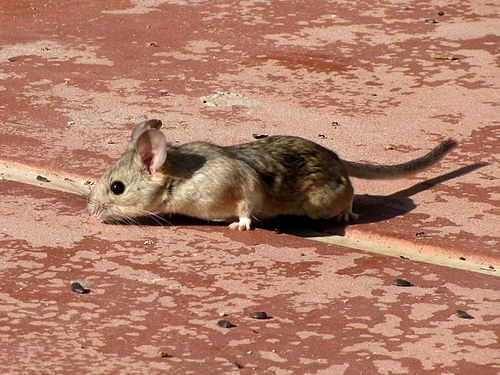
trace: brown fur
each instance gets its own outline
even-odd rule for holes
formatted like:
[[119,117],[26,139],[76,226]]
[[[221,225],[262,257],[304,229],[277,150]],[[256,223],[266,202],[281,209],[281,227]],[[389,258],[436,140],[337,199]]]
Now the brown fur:
[[[226,220],[237,216],[241,220],[230,225],[232,229],[249,230],[251,220],[255,218],[266,218],[284,214],[309,216],[314,219],[337,217],[345,222],[358,217],[352,211],[353,190],[348,175],[364,178],[399,178],[419,171],[435,163],[457,143],[452,140],[447,140],[423,157],[395,166],[375,166],[340,160],[334,152],[303,138],[284,136],[273,136],[245,144],[223,147],[204,142],[195,142],[177,146],[167,144],[162,133],[157,130],[161,124],[157,119],[138,124],[133,130],[131,143],[122,158],[103,175],[89,195],[87,209],[102,220],[113,218],[128,218],[150,213],[177,213],[210,220]],[[117,196],[109,190],[113,181],[121,181],[127,188]]]

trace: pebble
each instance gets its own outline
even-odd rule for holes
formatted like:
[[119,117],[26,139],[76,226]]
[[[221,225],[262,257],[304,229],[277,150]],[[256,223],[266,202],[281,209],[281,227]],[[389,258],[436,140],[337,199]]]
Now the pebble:
[[414,285],[410,282],[406,280],[402,279],[396,279],[393,281],[393,285],[405,287],[413,286]]
[[466,312],[462,310],[457,310],[454,314],[460,318],[467,319],[474,319],[474,317]]
[[229,321],[227,320],[219,320],[217,323],[220,327],[225,328],[231,328],[236,326]]
[[75,282],[71,284],[71,290],[76,293],[81,294],[86,294],[90,292],[90,290],[83,287],[80,283],[76,282]]
[[428,18],[430,19],[425,19],[425,21],[423,22],[430,23],[434,23],[432,24],[438,23],[440,22],[434,19]]
[[254,134],[256,133],[252,134],[252,137],[256,139],[260,139],[268,137],[270,135],[264,134]]
[[457,56],[456,58],[453,54],[440,52],[435,52],[431,54],[431,57],[435,59],[446,60],[457,60]]
[[250,317],[256,319],[268,319],[270,318],[267,314],[266,312],[254,312],[249,314]]
[[45,182],[50,182],[50,180],[43,176],[39,175],[38,174],[36,178],[38,181]]

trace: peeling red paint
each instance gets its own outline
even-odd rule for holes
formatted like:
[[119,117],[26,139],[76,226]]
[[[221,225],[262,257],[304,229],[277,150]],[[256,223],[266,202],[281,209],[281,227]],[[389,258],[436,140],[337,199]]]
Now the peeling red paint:
[[[498,265],[498,123],[496,8],[486,1],[452,1],[443,6],[427,0],[402,9],[400,2],[248,1],[244,2],[171,0],[56,1],[44,3],[3,0],[0,15],[2,47],[0,51],[0,158],[6,163],[83,179],[95,179],[122,153],[133,122],[148,118],[162,118],[167,137],[174,145],[199,139],[224,144],[251,141],[253,133],[301,135],[336,151],[346,159],[394,164],[420,155],[446,137],[459,138],[459,147],[435,168],[412,179],[391,182],[357,181],[355,207],[362,216],[358,222],[346,227],[299,220],[283,224],[309,227],[400,247]],[[496,374],[498,365],[497,278],[358,252],[259,229],[248,233],[227,232],[225,226],[177,217],[167,218],[171,225],[113,226],[93,222],[83,211],[85,199],[0,180],[1,199],[0,234],[0,348],[2,372],[12,374],[33,372],[87,374],[179,373],[372,374],[405,373],[434,374],[471,373]],[[211,107],[201,98],[221,91],[245,94],[241,101]],[[68,288],[72,281],[83,282],[92,292],[78,296]],[[262,321],[251,320],[249,312],[265,310],[274,318]],[[227,330],[216,325],[222,311],[236,327]],[[416,286],[398,289],[391,281],[402,276]],[[463,320],[452,314],[461,308],[476,318]],[[432,53],[451,53],[457,60],[434,59]],[[267,229],[283,229],[278,221],[266,224]],[[435,17],[437,24],[423,22]]]

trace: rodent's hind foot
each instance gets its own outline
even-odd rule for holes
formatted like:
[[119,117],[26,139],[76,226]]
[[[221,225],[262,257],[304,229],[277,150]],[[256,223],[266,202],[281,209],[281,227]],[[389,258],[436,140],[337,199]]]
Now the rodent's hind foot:
[[354,221],[358,219],[359,217],[359,215],[355,213],[348,211],[350,212],[344,212],[337,216],[337,220],[340,222],[346,223],[346,224],[350,222],[350,221]]
[[346,207],[342,213],[337,216],[337,220],[340,222],[346,223],[346,224],[359,218],[358,214],[352,212],[352,203],[353,205],[352,199],[347,207]]
[[242,231],[249,230],[251,229],[251,219],[247,217],[241,217],[238,222],[231,223],[229,226],[230,229]]
[[351,221],[357,220],[360,216],[357,214],[352,212],[353,200],[352,202],[352,198],[348,206],[337,216],[337,220],[342,223],[348,223]]

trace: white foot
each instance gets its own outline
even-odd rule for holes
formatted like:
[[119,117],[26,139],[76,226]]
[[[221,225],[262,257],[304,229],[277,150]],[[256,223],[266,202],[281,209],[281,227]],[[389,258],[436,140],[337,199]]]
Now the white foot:
[[359,218],[359,215],[355,213],[348,211],[346,212],[344,212],[337,216],[337,220],[340,222],[347,223],[351,221],[356,220]]
[[231,229],[242,231],[249,230],[251,229],[251,222],[250,218],[246,217],[241,217],[238,222],[231,223],[229,226],[230,230]]
[[337,216],[337,220],[340,222],[347,223],[352,220],[356,220],[360,217],[359,216],[358,214],[352,212],[353,200],[352,202],[352,198],[349,204],[346,208],[345,208],[343,212]]

